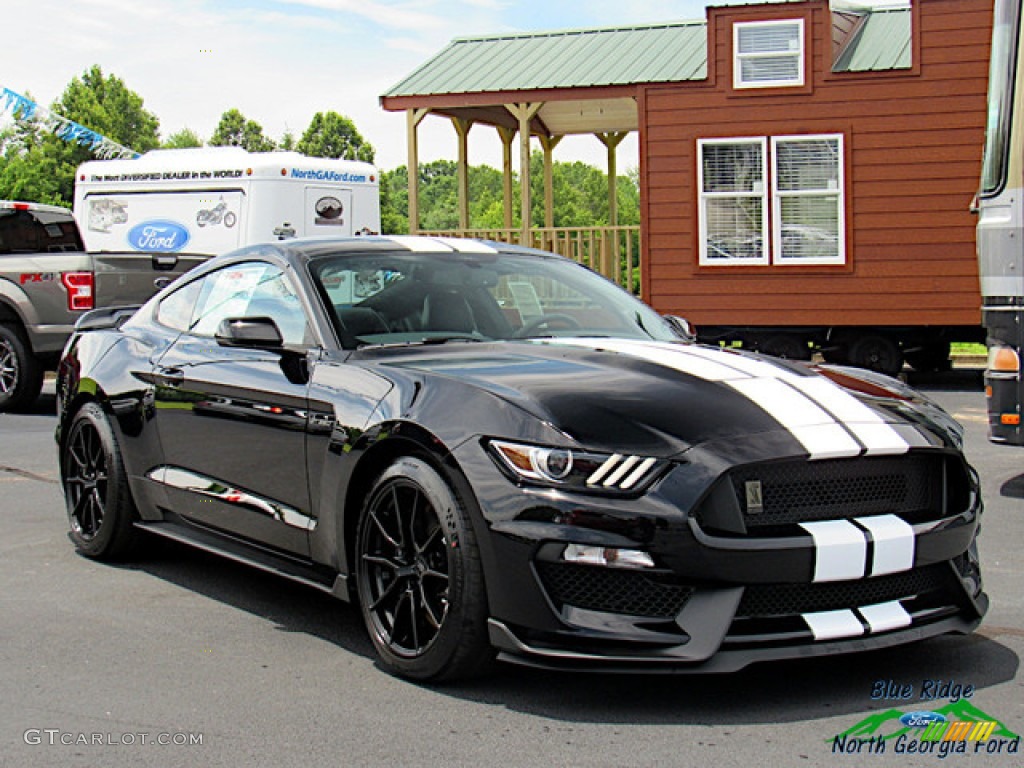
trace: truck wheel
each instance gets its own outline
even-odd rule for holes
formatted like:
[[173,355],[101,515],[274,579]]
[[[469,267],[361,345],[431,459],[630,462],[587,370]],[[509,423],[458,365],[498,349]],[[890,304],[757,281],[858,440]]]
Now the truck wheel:
[[897,375],[902,369],[904,361],[902,352],[895,341],[885,336],[879,335],[866,335],[857,339],[850,348],[850,360],[853,365],[893,376]]
[[43,379],[43,366],[31,353],[26,343],[15,329],[6,325],[0,325],[0,411],[22,409],[29,406],[36,400],[42,387]]
[[793,360],[809,360],[811,356],[809,347],[805,339],[795,334],[780,333],[768,336],[758,344],[758,351],[766,355]]

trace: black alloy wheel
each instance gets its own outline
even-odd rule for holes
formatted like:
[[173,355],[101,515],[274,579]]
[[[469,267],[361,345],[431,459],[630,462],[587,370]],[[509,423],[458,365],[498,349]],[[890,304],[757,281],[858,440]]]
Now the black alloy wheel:
[[72,541],[83,554],[97,558],[113,558],[126,554],[135,542],[135,530],[133,526],[136,515],[116,440],[106,416],[96,403],[88,403],[74,416],[62,453],[62,477]]
[[379,477],[362,511],[357,539],[358,590],[363,615],[378,654],[391,671],[418,680],[448,680],[475,673],[491,656],[485,639],[486,611],[479,557],[466,512],[447,483],[428,463],[414,457],[397,460]]

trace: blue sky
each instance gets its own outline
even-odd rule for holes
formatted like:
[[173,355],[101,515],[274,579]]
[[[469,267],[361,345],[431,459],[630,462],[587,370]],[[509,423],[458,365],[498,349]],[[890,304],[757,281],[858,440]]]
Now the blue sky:
[[[704,17],[705,0],[591,0],[584,2],[485,0],[146,0],[10,0],[4,3],[4,42],[0,49],[0,84],[49,105],[72,78],[94,64],[117,75],[144,98],[146,106],[160,118],[163,137],[187,126],[207,139],[225,110],[234,107],[263,125],[266,134],[276,139],[289,130],[299,137],[316,111],[335,110],[350,117],[376,150],[378,166],[388,170],[406,162],[404,115],[382,111],[377,97],[454,38],[487,33],[633,24]],[[455,158],[455,133],[446,120],[428,118],[421,126],[421,159]],[[560,144],[555,159],[602,163],[603,149],[595,138],[574,137]],[[470,160],[500,165],[500,144],[489,129],[471,133]],[[637,164],[635,138],[620,147],[620,169]]]

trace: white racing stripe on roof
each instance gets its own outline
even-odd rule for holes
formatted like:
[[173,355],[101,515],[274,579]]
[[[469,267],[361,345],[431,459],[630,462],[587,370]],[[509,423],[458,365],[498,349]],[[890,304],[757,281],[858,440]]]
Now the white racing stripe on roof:
[[455,250],[436,237],[391,235],[386,238],[406,248],[411,251],[422,252],[444,252],[449,253]]
[[459,252],[466,253],[475,253],[496,254],[500,251],[489,245],[476,240],[450,237],[434,237],[433,239],[438,241],[446,245]]

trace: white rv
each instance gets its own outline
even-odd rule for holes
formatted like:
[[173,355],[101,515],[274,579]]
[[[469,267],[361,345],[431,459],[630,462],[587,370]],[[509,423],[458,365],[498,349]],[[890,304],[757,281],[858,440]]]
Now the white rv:
[[204,259],[250,244],[301,236],[378,234],[380,229],[379,174],[375,167],[363,162],[307,157],[294,152],[249,153],[238,147],[154,150],[136,159],[93,161],[80,165],[76,177],[74,211],[87,248],[96,261],[96,306],[138,303]]

